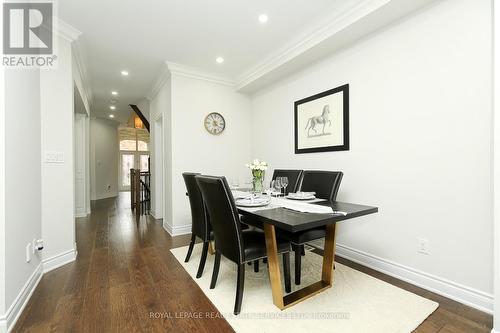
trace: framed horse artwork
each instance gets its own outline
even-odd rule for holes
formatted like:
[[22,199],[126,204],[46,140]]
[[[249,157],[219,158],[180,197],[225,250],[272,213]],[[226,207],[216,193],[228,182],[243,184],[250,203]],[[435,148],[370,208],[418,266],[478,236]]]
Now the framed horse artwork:
[[295,154],[335,151],[349,150],[349,85],[348,84],[302,99],[294,103],[295,121]]

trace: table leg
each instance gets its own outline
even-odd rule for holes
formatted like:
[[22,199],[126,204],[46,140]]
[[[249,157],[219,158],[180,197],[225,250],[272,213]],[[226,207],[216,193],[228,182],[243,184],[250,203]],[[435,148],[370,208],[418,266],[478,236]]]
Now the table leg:
[[208,250],[210,255],[214,255],[215,253],[215,247],[212,241],[209,241],[209,246]]
[[270,281],[271,286],[272,290],[273,302],[278,308],[282,309],[284,308],[283,299],[283,292],[281,284],[281,280],[278,255],[276,235],[274,226],[266,223],[264,226],[265,235],[266,247],[268,262]]
[[334,284],[333,283],[333,269],[335,253],[336,226],[336,223],[326,226],[326,234],[325,238],[323,259],[322,272],[322,281],[330,285]]
[[266,248],[268,259],[270,280],[273,298],[273,303],[282,310],[294,305],[323,291],[331,287],[333,283],[333,270],[335,251],[336,224],[331,224],[326,227],[325,247],[324,250],[322,270],[322,278],[321,280],[301,289],[287,295],[283,297],[283,290],[281,284],[281,278],[280,274],[276,235],[274,225],[264,224],[265,237],[266,241]]

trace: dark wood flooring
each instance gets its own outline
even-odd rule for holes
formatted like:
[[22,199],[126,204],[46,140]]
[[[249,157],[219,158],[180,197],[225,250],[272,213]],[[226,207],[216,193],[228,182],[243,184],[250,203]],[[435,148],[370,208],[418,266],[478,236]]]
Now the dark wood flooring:
[[[124,196],[119,199],[107,199],[94,202],[89,218],[77,219],[76,229],[78,256],[76,261],[45,274],[20,317],[13,332],[208,332],[213,333],[234,332],[229,325],[173,256],[169,249],[189,244],[189,236],[170,237],[158,221],[144,217],[138,224],[132,219],[128,199]],[[457,333],[490,332],[492,325],[491,316],[451,300],[344,259],[336,257],[337,261],[395,285],[438,302],[441,306],[415,331],[421,333]],[[201,313],[202,318],[191,318],[195,313]],[[211,274],[211,267],[205,267],[205,274]]]

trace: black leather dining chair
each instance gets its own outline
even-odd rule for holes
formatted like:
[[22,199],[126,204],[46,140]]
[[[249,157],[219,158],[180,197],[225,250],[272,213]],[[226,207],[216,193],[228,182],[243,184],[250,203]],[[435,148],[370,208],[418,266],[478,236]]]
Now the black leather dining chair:
[[213,233],[212,233],[208,214],[204,204],[202,196],[195,178],[200,173],[189,173],[187,172],[182,174],[186,187],[191,209],[192,223],[192,228],[191,239],[185,261],[188,262],[192,253],[193,248],[197,237],[199,237],[203,242],[202,252],[196,277],[199,278],[202,276],[207,256],[210,241],[213,240]]
[[[221,258],[222,255],[231,261],[237,264],[238,268],[237,273],[237,284],[234,311],[235,315],[239,314],[241,309],[245,275],[245,269],[246,263],[263,258],[267,256],[264,233],[251,230],[242,231],[239,214],[233,197],[225,177],[200,176],[196,176],[196,180],[201,192],[206,206],[210,216],[216,243],[216,249],[215,260],[210,288],[211,289],[215,288],[217,280]],[[290,264],[289,260],[290,242],[278,239],[278,253],[283,253],[283,264],[285,280],[285,289],[289,292],[291,288],[290,281]]]
[[[331,201],[335,201],[341,182],[343,175],[343,173],[339,171],[304,171],[299,189],[303,192],[316,192],[315,197]],[[324,226],[310,230],[293,233],[280,231],[278,232],[279,236],[290,241],[292,245],[295,255],[295,283],[300,286],[301,280],[301,257],[304,252],[304,244],[314,240],[324,238],[326,234],[326,230]]]

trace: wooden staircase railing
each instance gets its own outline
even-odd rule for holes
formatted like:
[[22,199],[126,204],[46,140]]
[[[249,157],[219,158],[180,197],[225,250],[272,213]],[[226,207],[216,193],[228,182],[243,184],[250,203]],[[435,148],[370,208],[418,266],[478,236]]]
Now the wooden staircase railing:
[[131,207],[135,212],[136,219],[139,220],[141,215],[145,215],[149,214],[151,205],[150,176],[150,172],[142,172],[138,169],[130,169],[131,191]]

